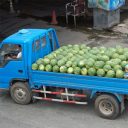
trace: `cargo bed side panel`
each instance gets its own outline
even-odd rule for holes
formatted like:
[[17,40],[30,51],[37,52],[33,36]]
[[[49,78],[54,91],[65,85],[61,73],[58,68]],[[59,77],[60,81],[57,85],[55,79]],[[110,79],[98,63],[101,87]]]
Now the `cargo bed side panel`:
[[99,77],[85,76],[70,74],[57,73],[49,72],[35,71],[31,71],[30,75],[31,83],[31,87],[34,88],[35,88],[35,84],[39,88],[44,85],[47,86],[52,86],[68,88],[81,89],[87,89],[94,90],[102,92],[116,93],[123,94],[128,94],[128,80],[124,79],[111,78]]

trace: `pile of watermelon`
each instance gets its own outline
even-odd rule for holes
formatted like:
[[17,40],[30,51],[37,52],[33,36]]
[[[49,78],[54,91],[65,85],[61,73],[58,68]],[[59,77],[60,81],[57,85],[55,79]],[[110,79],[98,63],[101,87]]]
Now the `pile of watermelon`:
[[81,45],[74,44],[76,45],[69,45],[60,47],[60,48],[48,55],[43,58],[39,58],[32,66],[32,69],[35,70],[45,71],[50,72],[54,72],[65,73],[82,75],[95,76],[103,77],[116,78],[124,78],[125,68],[125,67],[128,63],[128,48],[124,48],[120,46],[117,46],[113,48],[99,47],[89,47],[84,44],[79,44]]

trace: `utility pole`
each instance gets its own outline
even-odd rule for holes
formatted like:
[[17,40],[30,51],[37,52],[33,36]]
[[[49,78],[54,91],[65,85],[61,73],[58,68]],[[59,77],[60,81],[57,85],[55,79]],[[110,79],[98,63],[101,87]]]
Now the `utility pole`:
[[12,0],[9,0],[10,8],[10,13],[15,13],[13,4]]

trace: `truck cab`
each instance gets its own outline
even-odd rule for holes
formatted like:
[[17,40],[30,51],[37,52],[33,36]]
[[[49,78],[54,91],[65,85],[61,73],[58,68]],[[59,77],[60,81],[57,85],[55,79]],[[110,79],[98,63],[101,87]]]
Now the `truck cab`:
[[6,89],[8,90],[12,84],[16,81],[24,81],[29,80],[29,70],[31,67],[31,65],[35,60],[48,54],[54,50],[59,47],[58,38],[57,40],[56,34],[54,29],[47,29],[49,30],[43,29],[22,29],[16,33],[6,38],[0,45],[0,89]]

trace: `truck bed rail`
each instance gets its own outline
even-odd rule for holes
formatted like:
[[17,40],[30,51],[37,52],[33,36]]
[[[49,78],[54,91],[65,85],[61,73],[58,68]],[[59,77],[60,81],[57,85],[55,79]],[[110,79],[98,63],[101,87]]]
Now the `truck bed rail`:
[[126,79],[109,78],[103,77],[90,76],[86,76],[70,74],[59,73],[40,71],[31,71],[30,76],[32,80],[31,83],[33,87],[37,86],[39,88],[43,85],[48,86],[52,86],[68,88],[81,89],[85,89],[94,90],[102,92],[116,93],[123,94],[128,94],[128,80]]

